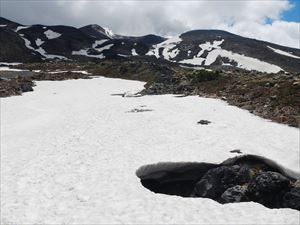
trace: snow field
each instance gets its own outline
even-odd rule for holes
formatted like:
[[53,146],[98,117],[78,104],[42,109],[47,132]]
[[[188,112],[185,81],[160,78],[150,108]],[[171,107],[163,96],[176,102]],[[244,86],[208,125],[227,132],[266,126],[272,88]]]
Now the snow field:
[[[283,166],[295,171],[299,172],[299,129],[267,121],[219,100],[193,96],[182,98],[177,98],[171,95],[149,96],[134,98],[125,98],[111,95],[139,90],[143,88],[144,83],[140,82],[99,77],[89,80],[45,81],[37,82],[34,92],[8,98],[1,99],[1,223],[6,224],[118,224],[122,223],[147,224],[264,224],[299,224],[299,212],[291,209],[269,209],[256,203],[243,203],[222,205],[209,199],[197,199],[155,194],[143,187],[135,174],[136,170],[143,165],[161,162],[172,162],[193,161],[218,163],[235,155],[228,151],[239,148],[243,153],[261,155],[274,160]],[[146,108],[154,111],[136,113],[127,113],[134,108]],[[196,124],[201,118],[213,121],[209,126],[203,126]]]

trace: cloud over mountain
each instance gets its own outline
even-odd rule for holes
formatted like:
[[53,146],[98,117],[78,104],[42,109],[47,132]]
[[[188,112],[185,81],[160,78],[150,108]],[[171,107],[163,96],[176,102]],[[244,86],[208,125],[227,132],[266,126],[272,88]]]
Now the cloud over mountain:
[[272,42],[292,47],[300,48],[299,43],[299,22],[291,22],[285,21],[281,18],[282,13],[293,8],[293,6],[288,0],[270,1],[90,1],[86,0],[78,1],[59,1],[55,0],[51,1],[39,1],[1,1],[1,14],[5,17],[26,24],[33,24],[37,23],[48,24],[64,24],[79,27],[84,25],[97,23],[110,28],[116,33],[135,35],[142,35],[150,33],[166,36],[170,36],[178,34],[191,29],[223,29],[237,34],[259,39],[263,39]]

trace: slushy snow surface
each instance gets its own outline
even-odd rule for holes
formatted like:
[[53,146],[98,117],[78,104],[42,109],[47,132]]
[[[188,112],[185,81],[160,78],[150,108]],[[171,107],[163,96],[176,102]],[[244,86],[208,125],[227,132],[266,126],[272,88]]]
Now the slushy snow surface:
[[[235,155],[228,151],[239,148],[243,153],[265,156],[292,170],[299,172],[299,130],[262,119],[236,107],[231,106],[220,100],[192,96],[183,98],[177,98],[171,95],[125,98],[111,95],[143,89],[143,82],[103,78],[84,80],[52,81],[39,81],[34,91],[18,96],[1,99],[1,224],[122,224],[251,224],[299,224],[299,212],[291,209],[269,209],[257,203],[249,202],[222,205],[210,199],[198,198],[185,198],[153,193],[143,187],[135,173],[140,166],[160,162],[205,162],[218,163]],[[141,107],[154,110],[148,112],[128,113],[133,109]],[[203,126],[196,124],[201,118],[212,121],[211,125]]]

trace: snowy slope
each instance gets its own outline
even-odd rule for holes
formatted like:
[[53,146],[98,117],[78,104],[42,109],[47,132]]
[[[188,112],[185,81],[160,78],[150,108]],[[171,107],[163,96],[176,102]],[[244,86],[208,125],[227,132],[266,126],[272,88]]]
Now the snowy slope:
[[[161,162],[193,161],[218,163],[236,155],[228,151],[238,148],[247,154],[261,155],[274,160],[286,167],[299,172],[299,130],[262,119],[236,107],[230,106],[220,100],[201,98],[194,96],[179,98],[170,95],[133,98],[124,98],[112,95],[128,91],[132,92],[143,88],[144,83],[117,79],[99,78],[91,80],[45,81],[38,82],[35,91],[24,95],[1,99],[1,223],[6,224],[110,224],[209,224],[299,224],[299,212],[291,209],[269,209],[256,203],[239,203],[223,205],[209,199],[180,197],[155,194],[144,188],[135,174],[136,170],[143,165]],[[213,123],[205,127],[196,123],[201,119],[208,119]],[[134,108],[150,109],[154,111],[136,113],[129,113]]]
[[[259,60],[255,58],[245,56],[245,55],[234,53],[230,51],[222,49],[220,46],[224,41],[224,39],[220,40],[214,40],[212,43],[208,42],[199,45],[200,49],[199,53],[192,58],[193,59],[188,59],[182,60],[179,62],[195,65],[204,65],[208,66],[215,62],[218,57],[222,57],[226,58],[230,62],[236,62],[236,67],[248,70],[255,70],[263,72],[272,73],[276,73],[284,69],[278,66],[265,62]],[[207,51],[206,57],[200,57]],[[229,62],[228,65],[232,66]]]
[[221,30],[193,30],[182,34],[174,38],[170,38],[163,42],[152,46],[146,55],[153,56],[174,62],[194,65],[199,66],[206,66],[207,68],[220,69],[236,69],[253,70],[270,73],[276,73],[282,70],[297,72],[300,68],[300,50],[277,45],[258,40],[248,38],[240,36]]

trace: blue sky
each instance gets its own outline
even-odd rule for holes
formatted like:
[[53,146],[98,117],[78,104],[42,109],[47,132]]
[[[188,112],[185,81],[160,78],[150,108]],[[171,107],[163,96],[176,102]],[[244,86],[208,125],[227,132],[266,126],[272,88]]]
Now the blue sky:
[[300,0],[290,0],[289,2],[293,4],[294,6],[293,8],[289,10],[284,12],[282,16],[282,19],[288,21],[296,22],[300,22]]

